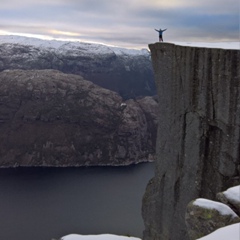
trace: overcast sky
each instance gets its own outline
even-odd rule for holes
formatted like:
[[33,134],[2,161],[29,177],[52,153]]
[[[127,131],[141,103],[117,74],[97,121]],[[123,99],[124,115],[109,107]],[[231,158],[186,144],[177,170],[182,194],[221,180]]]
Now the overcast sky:
[[47,36],[57,38],[74,39],[84,41],[97,42],[125,47],[146,48],[148,44],[158,41],[158,34],[153,28],[168,28],[163,36],[165,41],[171,42],[178,41],[192,42],[201,41],[205,41],[209,42],[216,41],[239,41],[239,15],[240,5],[239,0],[0,0],[0,34],[5,34],[9,33],[18,34],[31,34]]

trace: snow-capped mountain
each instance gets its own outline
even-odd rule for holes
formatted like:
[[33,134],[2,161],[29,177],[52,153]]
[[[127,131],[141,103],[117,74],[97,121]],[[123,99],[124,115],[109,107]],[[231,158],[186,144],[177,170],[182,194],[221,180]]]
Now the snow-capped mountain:
[[46,40],[35,38],[19,36],[9,35],[3,35],[1,36],[0,37],[0,44],[5,43],[9,43],[25,45],[33,46],[43,48],[57,49],[60,51],[67,51],[81,48],[81,49],[87,53],[98,54],[108,54],[113,52],[118,55],[145,55],[149,56],[149,51],[146,49],[139,50],[137,49],[133,49],[123,48],[115,46],[110,46],[102,44],[73,41],[54,40]]
[[156,93],[152,67],[150,57],[150,53],[147,49],[139,50],[122,48],[100,44],[53,40],[44,40],[40,39],[16,36],[0,36],[0,49],[1,53],[0,60],[0,71],[7,69],[56,69],[66,73],[70,73],[80,75],[89,80],[101,86],[117,92],[125,99],[132,98],[139,96],[153,95]]

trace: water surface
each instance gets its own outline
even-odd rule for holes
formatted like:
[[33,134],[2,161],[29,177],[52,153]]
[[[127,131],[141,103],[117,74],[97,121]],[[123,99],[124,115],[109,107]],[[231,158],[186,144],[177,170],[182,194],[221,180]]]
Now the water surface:
[[143,223],[141,216],[141,202],[148,180],[153,176],[154,168],[154,164],[149,163],[125,167],[100,167],[78,168],[30,168],[0,169],[0,240],[49,240],[63,236],[71,233],[86,234],[92,234],[109,233],[123,235],[132,235],[138,237],[142,237]]

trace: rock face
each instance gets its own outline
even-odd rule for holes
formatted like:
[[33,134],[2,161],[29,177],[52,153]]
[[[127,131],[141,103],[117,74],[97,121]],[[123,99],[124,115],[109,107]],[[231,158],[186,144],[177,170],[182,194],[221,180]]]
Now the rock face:
[[76,75],[64,74],[56,70],[7,70],[0,73],[0,167],[23,166],[75,166],[98,165],[126,165],[143,161],[154,160],[157,116],[157,103],[151,96],[136,101],[130,100],[123,103],[122,98],[116,93],[98,86]]
[[184,47],[166,43],[158,43],[150,45],[159,98],[159,122],[157,144],[157,156],[155,176],[149,183],[143,201],[143,207],[142,212],[145,224],[144,240],[183,240],[188,239],[184,218],[187,204],[194,199],[201,197],[215,200],[215,193],[234,185],[239,175],[238,169],[240,154],[239,142],[240,136],[240,53],[236,50],[210,49],[206,48]]
[[8,69],[22,69],[26,70],[37,69],[54,69],[59,70],[65,73],[77,74],[94,83],[105,88],[118,92],[124,99],[134,98],[140,96],[149,96],[156,95],[156,89],[153,74],[152,66],[149,52],[146,50],[130,50],[105,46],[105,45],[85,43],[75,42],[51,41],[21,37],[5,36],[0,36],[0,71]]

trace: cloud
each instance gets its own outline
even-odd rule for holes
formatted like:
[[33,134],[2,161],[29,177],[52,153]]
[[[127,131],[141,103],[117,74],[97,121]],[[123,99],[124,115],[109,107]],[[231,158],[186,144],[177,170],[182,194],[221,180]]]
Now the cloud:
[[46,35],[56,37],[69,37],[82,40],[103,42],[107,44],[113,44],[124,46],[133,46],[140,47],[145,46],[149,43],[158,39],[157,34],[153,28],[168,28],[163,37],[169,41],[185,41],[226,40],[237,41],[239,36],[239,5],[238,0],[210,0],[191,0],[193,1],[185,0],[116,0],[112,1],[106,0],[22,0],[20,5],[18,0],[1,0],[0,11],[0,30],[4,30],[14,32],[30,33]]

